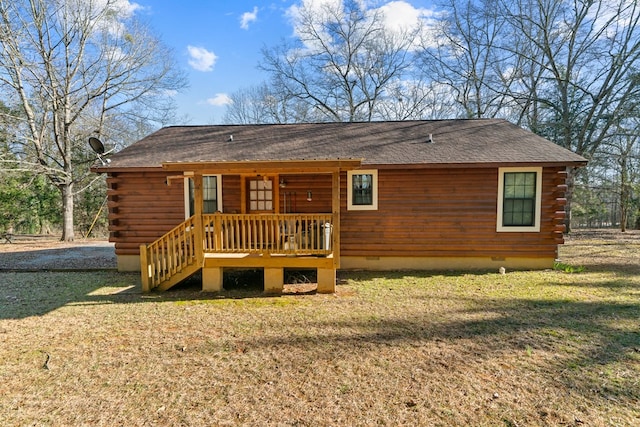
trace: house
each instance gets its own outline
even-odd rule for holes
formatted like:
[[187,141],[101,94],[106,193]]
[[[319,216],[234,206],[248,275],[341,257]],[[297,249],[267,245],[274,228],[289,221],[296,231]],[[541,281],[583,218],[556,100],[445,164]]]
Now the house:
[[318,269],[318,292],[334,292],[337,269],[395,270],[400,269],[544,269],[552,266],[563,241],[567,168],[584,166],[587,160],[507,121],[496,119],[261,125],[180,126],[163,128],[113,155],[110,163],[92,167],[94,172],[107,174],[110,241],[114,242],[119,271],[140,270],[144,291],[167,289],[197,271],[202,271],[203,291],[221,291],[224,269],[248,267],[264,269],[265,292],[282,291],[284,268]]

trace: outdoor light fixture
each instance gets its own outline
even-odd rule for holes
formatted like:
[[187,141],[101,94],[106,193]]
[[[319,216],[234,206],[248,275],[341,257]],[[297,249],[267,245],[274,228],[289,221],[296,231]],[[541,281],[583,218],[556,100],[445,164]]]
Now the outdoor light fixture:
[[307,201],[310,201],[308,202],[312,201],[312,191],[308,190],[307,193]]

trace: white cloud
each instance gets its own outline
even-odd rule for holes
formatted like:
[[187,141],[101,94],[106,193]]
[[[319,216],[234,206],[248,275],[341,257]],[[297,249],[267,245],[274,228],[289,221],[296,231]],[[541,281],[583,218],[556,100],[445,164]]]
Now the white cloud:
[[412,5],[404,1],[400,0],[401,1],[392,1],[380,7],[380,11],[383,13],[385,25],[388,29],[398,31],[403,31],[416,28],[422,23],[425,18],[433,17],[434,13],[432,10],[421,8],[416,8]]
[[317,17],[320,22],[330,19],[326,11],[333,10],[331,11],[343,10],[343,0],[303,0],[298,4],[294,4],[288,8],[286,14],[291,21],[295,31],[300,23],[302,11],[311,11],[312,15]]
[[67,3],[71,4],[75,7],[87,7],[95,11],[108,9],[111,13],[111,16],[115,15],[120,19],[126,19],[130,18],[139,10],[145,9],[142,5],[128,0],[68,0]]
[[258,7],[254,7],[252,12],[246,12],[242,14],[241,19],[240,18],[241,23],[240,25],[242,29],[248,30],[249,28],[249,24],[256,21],[258,12]]
[[207,72],[212,71],[217,60],[217,56],[212,52],[205,49],[201,47],[197,47],[189,45],[187,48],[190,58],[188,62],[190,66],[199,71]]
[[287,9],[286,14],[293,28],[293,33],[298,37],[304,40],[305,48],[314,51],[323,49],[323,44],[304,36],[304,28],[309,22],[303,23],[305,20],[303,16],[312,17],[313,25],[318,29],[319,35],[322,39],[327,41],[331,38],[322,28],[323,24],[338,21],[344,21],[344,5],[343,0],[302,0],[298,3],[294,4]]
[[382,15],[385,28],[388,32],[401,34],[410,33],[414,31],[418,31],[418,37],[409,49],[418,48],[419,43],[433,45],[438,34],[437,25],[437,19],[441,16],[442,12],[438,12],[434,9],[416,8],[408,2],[401,0],[397,0],[385,4],[378,9]]
[[224,93],[218,93],[212,98],[207,99],[207,104],[214,106],[223,106],[231,104],[232,102],[231,98],[226,94]]
[[[394,0],[387,2],[382,1],[378,2],[363,0],[356,0],[357,4],[363,11],[366,16],[370,18],[379,12],[385,30],[391,33],[407,33],[420,29],[419,35],[424,39],[432,38],[434,24],[438,14],[435,9],[417,8],[407,1],[403,0]],[[349,18],[344,15],[345,0],[301,0],[288,8],[286,14],[292,25],[294,34],[302,37],[301,26],[308,24],[303,24],[302,15],[312,16],[317,28],[322,28],[323,23],[342,21]],[[317,46],[305,39],[305,47],[312,50]],[[320,30],[320,36],[324,38],[329,36]],[[375,4],[383,4],[376,8],[370,5]]]
[[113,4],[114,9],[116,9],[120,16],[124,18],[130,18],[135,12],[139,10],[144,9],[140,4],[133,2],[128,1],[130,0],[116,0]]
[[[79,16],[83,16],[92,21],[94,30],[98,33],[103,32],[116,36],[125,32],[125,21],[133,17],[134,14],[140,10],[146,9],[139,4],[128,0],[66,0],[67,6],[71,7]],[[65,18],[60,19],[69,19]]]

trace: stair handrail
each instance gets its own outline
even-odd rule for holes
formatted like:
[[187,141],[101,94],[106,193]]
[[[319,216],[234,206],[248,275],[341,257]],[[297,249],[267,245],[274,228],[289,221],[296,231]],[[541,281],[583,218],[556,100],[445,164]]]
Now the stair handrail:
[[148,292],[156,288],[163,282],[196,262],[199,258],[196,249],[196,242],[197,234],[195,230],[195,218],[192,216],[181,223],[150,244],[141,244],[140,249],[142,292]]

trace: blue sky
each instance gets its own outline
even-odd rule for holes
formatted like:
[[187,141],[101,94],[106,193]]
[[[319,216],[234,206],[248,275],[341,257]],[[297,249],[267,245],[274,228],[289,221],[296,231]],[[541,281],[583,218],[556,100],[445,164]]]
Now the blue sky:
[[[191,0],[187,2],[177,2],[173,0],[128,0],[129,4],[134,6],[139,17],[148,22],[166,45],[173,49],[178,64],[186,71],[190,86],[176,97],[179,116],[188,116],[190,124],[213,124],[222,122],[228,95],[241,88],[260,83],[266,79],[266,75],[257,69],[262,47],[276,45],[281,39],[293,36],[293,24],[288,11],[303,1],[307,3],[317,3],[342,0],[275,0],[271,2],[208,0]],[[418,0],[384,1],[360,0],[378,7],[385,6],[395,20],[409,19],[416,13],[426,13],[432,1]]]

